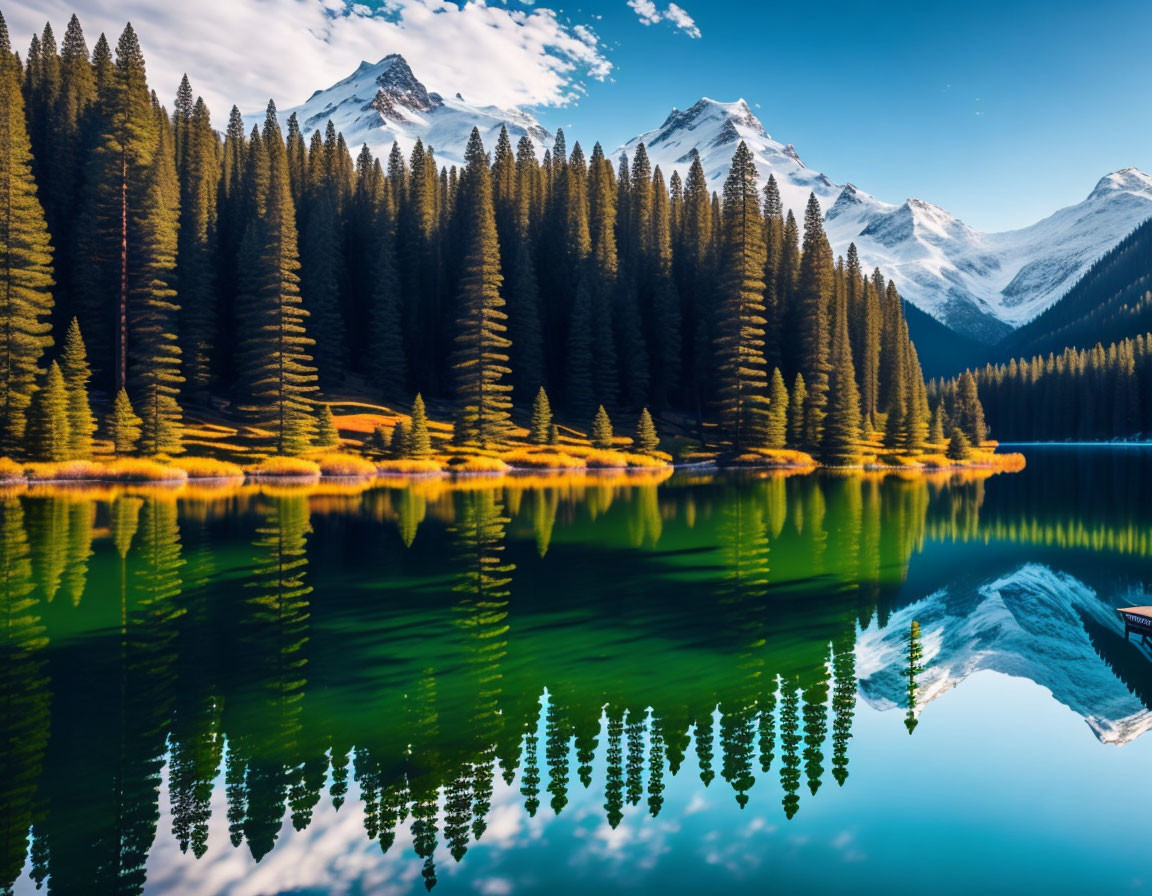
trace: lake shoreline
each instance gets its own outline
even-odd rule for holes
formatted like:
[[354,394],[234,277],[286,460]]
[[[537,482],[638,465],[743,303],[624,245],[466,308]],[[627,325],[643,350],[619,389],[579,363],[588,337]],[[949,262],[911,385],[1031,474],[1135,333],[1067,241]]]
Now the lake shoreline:
[[[654,462],[643,465],[601,463],[576,467],[535,467],[506,465],[491,469],[454,469],[448,465],[433,469],[433,461],[421,470],[391,469],[387,463],[354,472],[327,472],[307,460],[283,470],[241,469],[209,475],[190,475],[175,459],[170,466],[148,461],[147,475],[129,476],[114,470],[103,476],[98,463],[83,461],[83,475],[50,474],[39,468],[47,465],[30,465],[24,475],[13,475],[11,468],[0,479],[0,489],[24,486],[36,488],[86,488],[120,486],[177,488],[183,485],[209,487],[256,485],[305,486],[323,484],[413,483],[434,480],[453,482],[539,479],[558,482],[566,478],[622,479],[665,478],[677,473],[726,474],[763,474],[804,475],[820,472],[848,475],[898,474],[911,477],[968,472],[1018,472],[1025,464],[1023,454],[992,454],[1000,462],[978,461],[947,464],[911,462],[897,465],[872,462],[849,466],[831,466],[815,462],[728,462],[718,459],[681,462]],[[189,465],[200,467],[210,461],[195,457]]]

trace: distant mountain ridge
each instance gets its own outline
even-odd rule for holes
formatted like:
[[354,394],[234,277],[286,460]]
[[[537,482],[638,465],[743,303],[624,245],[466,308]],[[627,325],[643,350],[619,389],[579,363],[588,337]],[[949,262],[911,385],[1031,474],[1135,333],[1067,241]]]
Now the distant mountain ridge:
[[[775,175],[785,207],[801,217],[810,192],[820,200],[834,251],[843,254],[854,241],[866,268],[879,267],[911,304],[958,333],[983,344],[993,345],[1052,306],[1105,254],[1152,214],[1152,176],[1132,167],[1104,176],[1083,202],[1061,209],[1030,227],[999,233],[981,233],[933,203],[912,197],[899,205],[885,202],[849,183],[841,184],[805,165],[794,146],[773,139],[744,100],[728,103],[702,98],[686,110],[673,109],[660,126],[632,138],[612,155],[630,155],[642,141],[654,165],[660,165],[667,179],[675,169],[685,177],[695,152],[699,154],[711,189],[720,190],[736,146],[743,140],[752,151],[762,179]],[[279,110],[283,122],[295,113],[305,136],[332,121],[353,150],[364,143],[383,157],[395,140],[407,154],[418,139],[433,148],[439,163],[460,165],[471,128],[478,127],[486,147],[493,149],[501,127],[508,127],[513,144],[527,135],[540,155],[554,144],[554,136],[529,111],[471,103],[459,94],[449,99],[426,89],[403,57],[392,53],[374,64],[363,61],[350,76],[316,93],[300,106]]]

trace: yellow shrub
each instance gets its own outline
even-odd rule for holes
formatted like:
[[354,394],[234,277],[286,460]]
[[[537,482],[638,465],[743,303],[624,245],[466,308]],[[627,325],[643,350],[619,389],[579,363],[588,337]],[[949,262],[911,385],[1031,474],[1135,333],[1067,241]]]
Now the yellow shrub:
[[627,468],[628,464],[627,455],[616,451],[591,449],[585,456],[586,464],[589,469],[620,469]]
[[184,470],[164,465],[153,460],[142,458],[120,458],[105,465],[101,478],[112,481],[125,482],[179,482],[187,479],[188,475]]
[[503,454],[503,460],[514,468],[545,470],[576,470],[583,469],[587,466],[583,460],[564,453],[553,451],[516,450]]
[[491,473],[506,472],[509,468],[508,464],[499,458],[478,454],[465,457],[454,457],[449,460],[449,468],[452,472],[473,473]]
[[8,482],[24,479],[24,472],[22,466],[8,458],[0,458],[0,482]]
[[320,476],[320,467],[315,462],[296,457],[274,456],[248,468],[248,472],[252,475],[262,477],[279,477],[283,476],[306,477]]
[[443,472],[441,466],[437,461],[428,459],[394,459],[382,461],[376,465],[379,473],[410,474],[435,474]]
[[321,474],[325,476],[338,477],[356,477],[371,476],[376,473],[376,465],[357,455],[345,453],[331,453],[316,458]]
[[54,481],[69,481],[100,480],[106,478],[104,466],[98,463],[84,460],[69,461],[53,463],[30,463],[25,466],[24,471],[28,479],[33,482]]
[[623,454],[629,468],[643,468],[648,469],[665,467],[669,465],[670,461],[667,455],[660,453],[656,453],[652,455],[628,452]]
[[175,466],[185,471],[190,479],[215,479],[240,478],[244,476],[244,470],[236,464],[211,458],[197,457],[185,457],[176,462]]

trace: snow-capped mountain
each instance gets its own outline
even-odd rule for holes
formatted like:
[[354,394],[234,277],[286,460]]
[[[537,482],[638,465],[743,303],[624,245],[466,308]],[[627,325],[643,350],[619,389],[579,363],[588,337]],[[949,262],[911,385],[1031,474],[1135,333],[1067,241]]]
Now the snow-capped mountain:
[[294,113],[306,138],[314,130],[324,130],[330,119],[354,153],[366,143],[378,157],[386,158],[394,140],[408,156],[417,139],[434,149],[437,162],[461,165],[466,144],[473,127],[478,127],[489,152],[494,146],[501,126],[507,126],[514,148],[521,136],[528,135],[536,145],[538,155],[552,145],[553,137],[533,116],[523,111],[469,103],[459,94],[450,99],[425,89],[402,56],[392,53],[373,65],[363,61],[351,75],[326,89],[318,91],[299,107],[278,110],[283,123]]
[[[957,593],[942,590],[893,614],[885,628],[864,630],[857,641],[856,655],[860,694],[873,706],[882,709],[906,706],[908,633],[913,619],[921,626],[924,671],[917,677],[919,710],[978,671],[989,670],[1030,680],[1049,690],[1055,699],[1082,717],[1100,741],[1121,744],[1134,740],[1152,727],[1152,713],[1099,651],[1122,653],[1140,651],[1141,668],[1152,652],[1135,641],[1124,644],[1124,626],[1110,604],[1077,578],[1031,563],[976,590]],[[1147,594],[1117,596],[1115,604],[1147,603]]]
[[721,103],[705,98],[686,110],[674,110],[660,127],[637,136],[615,152],[633,154],[642,141],[654,165],[660,165],[667,179],[675,169],[685,178],[694,152],[698,152],[711,188],[720,191],[736,146],[743,139],[753,152],[762,180],[774,173],[785,206],[801,218],[809,193],[815,192],[825,212],[829,237],[836,252],[842,253],[855,241],[865,267],[877,267],[894,280],[903,297],[957,331],[991,343],[1034,317],[1059,299],[1092,263],[1152,213],[1152,177],[1132,167],[1106,176],[1083,202],[1060,210],[1028,228],[1000,233],[983,233],[972,228],[936,205],[915,198],[898,205],[888,204],[849,184],[842,185],[804,165],[793,146],[772,139],[744,101]]

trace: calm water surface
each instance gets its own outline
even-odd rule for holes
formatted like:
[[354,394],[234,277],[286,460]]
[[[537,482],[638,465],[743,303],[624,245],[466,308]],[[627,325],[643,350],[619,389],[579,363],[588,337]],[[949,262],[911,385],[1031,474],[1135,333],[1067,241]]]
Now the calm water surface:
[[1152,888],[1147,842],[1152,810],[1152,652],[1125,640],[1114,606],[1152,601],[1152,450],[1029,448],[1029,468],[1019,475],[937,481],[832,477],[674,477],[661,483],[612,480],[289,490],[0,494],[0,892],[208,894],[500,894],[765,892],[1066,892]]

